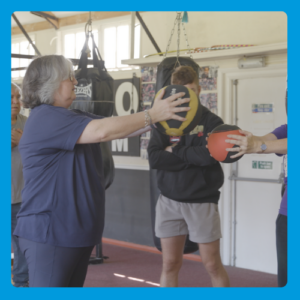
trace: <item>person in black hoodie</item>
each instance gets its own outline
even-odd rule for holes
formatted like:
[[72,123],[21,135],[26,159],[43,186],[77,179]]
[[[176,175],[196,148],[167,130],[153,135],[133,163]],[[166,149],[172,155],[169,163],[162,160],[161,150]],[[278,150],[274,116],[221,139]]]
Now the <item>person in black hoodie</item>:
[[[158,188],[161,192],[156,207],[155,234],[161,241],[163,260],[162,272],[160,280],[161,287],[178,287],[178,275],[182,264],[184,244],[188,233],[191,241],[198,243],[202,261],[211,278],[212,286],[217,287],[226,287],[230,286],[228,275],[222,264],[220,256],[220,242],[221,234],[218,204],[220,194],[219,190],[223,184],[224,176],[220,163],[211,157],[206,146],[206,136],[217,126],[223,124],[222,119],[204,107],[200,122],[193,131],[182,137],[172,137],[162,134],[157,130],[152,130],[152,135],[148,147],[149,163],[152,169],[157,169]],[[196,72],[190,66],[180,66],[172,73],[171,84],[183,85],[191,89],[199,96],[201,88]]]

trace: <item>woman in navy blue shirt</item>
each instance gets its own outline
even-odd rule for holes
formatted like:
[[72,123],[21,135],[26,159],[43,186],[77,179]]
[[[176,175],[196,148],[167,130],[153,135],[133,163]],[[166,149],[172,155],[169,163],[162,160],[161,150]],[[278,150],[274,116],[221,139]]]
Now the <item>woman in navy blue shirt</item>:
[[25,255],[29,269],[29,287],[83,287],[90,255],[94,246],[100,242],[104,225],[104,214],[105,194],[102,159],[99,142],[123,138],[156,122],[173,118],[181,121],[185,120],[174,113],[190,109],[175,107],[190,100],[181,98],[183,93],[176,94],[164,100],[161,94],[150,110],[127,116],[108,118],[104,118],[79,111],[68,110],[76,96],[74,90],[77,83],[71,62],[62,56],[50,55],[37,58],[31,62],[24,77],[23,86],[23,106],[32,109],[24,130],[19,146],[23,164],[24,186],[22,193],[23,204],[18,215],[18,221],[14,234],[19,237],[20,246]]

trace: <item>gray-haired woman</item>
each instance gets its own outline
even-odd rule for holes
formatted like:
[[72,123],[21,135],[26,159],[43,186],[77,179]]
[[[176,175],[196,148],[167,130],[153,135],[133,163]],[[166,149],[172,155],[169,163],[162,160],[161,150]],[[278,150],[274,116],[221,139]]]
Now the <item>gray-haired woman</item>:
[[185,94],[178,93],[162,101],[162,93],[149,111],[137,113],[132,115],[113,118],[104,118],[78,111],[68,110],[76,96],[74,92],[76,82],[71,62],[62,56],[52,55],[37,58],[29,65],[23,81],[23,105],[32,110],[24,129],[23,135],[19,145],[23,163],[23,171],[25,183],[22,194],[24,202],[18,215],[18,222],[14,234],[19,237],[21,248],[28,262],[30,287],[80,287],[84,284],[89,258],[94,246],[99,243],[102,235],[104,223],[104,182],[99,142],[122,138],[131,134],[155,122],[166,120],[171,118],[183,121],[185,120],[174,113],[190,109],[176,106],[189,101],[189,99],[177,99]]

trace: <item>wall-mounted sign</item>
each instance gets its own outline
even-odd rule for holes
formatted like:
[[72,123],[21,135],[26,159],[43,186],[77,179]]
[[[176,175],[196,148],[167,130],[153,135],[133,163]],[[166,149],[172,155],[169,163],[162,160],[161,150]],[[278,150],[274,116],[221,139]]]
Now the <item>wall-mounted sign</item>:
[[252,113],[269,113],[273,112],[273,104],[252,104]]
[[273,169],[273,162],[271,161],[252,161],[252,169],[266,169],[268,170]]
[[[140,78],[133,76],[132,78],[116,80],[114,80],[114,90],[115,106],[113,116],[124,116],[132,114],[138,112],[140,109]],[[140,137],[138,136],[136,137],[114,140],[109,143],[112,155],[125,156],[140,156]]]

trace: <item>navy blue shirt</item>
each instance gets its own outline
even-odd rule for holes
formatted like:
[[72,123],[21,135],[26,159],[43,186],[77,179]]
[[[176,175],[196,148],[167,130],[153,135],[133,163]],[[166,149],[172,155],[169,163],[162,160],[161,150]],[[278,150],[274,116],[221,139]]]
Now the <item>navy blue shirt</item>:
[[89,122],[96,116],[78,111],[74,111],[59,107],[44,104],[33,108],[25,126],[23,134],[19,144],[19,150],[23,161],[24,188],[22,192],[22,206],[18,215],[18,221],[14,234],[23,238],[34,241],[64,247],[83,247],[95,245],[100,242],[104,225],[104,213],[105,191],[101,152],[99,144],[75,144]]

